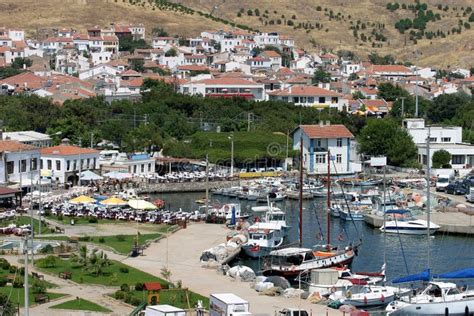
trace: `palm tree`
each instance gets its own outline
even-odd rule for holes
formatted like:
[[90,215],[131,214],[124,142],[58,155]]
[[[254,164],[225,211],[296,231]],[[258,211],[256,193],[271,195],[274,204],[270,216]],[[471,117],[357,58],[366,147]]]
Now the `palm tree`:
[[79,248],[79,252],[77,253],[72,254],[71,259],[72,262],[77,264],[82,267],[85,267],[87,264],[88,259],[87,255],[88,251],[87,249],[87,245],[83,245]]
[[103,274],[104,270],[104,268],[110,265],[110,261],[107,256],[103,251],[99,252],[98,251],[97,249],[94,249],[90,256],[88,257],[86,269],[97,276]]

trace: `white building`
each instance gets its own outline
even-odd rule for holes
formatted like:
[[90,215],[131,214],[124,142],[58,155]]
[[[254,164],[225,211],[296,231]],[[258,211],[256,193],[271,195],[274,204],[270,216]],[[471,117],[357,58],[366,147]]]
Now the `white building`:
[[79,173],[88,170],[94,171],[99,169],[99,152],[96,150],[88,148],[83,148],[76,146],[62,144],[57,146],[49,147],[41,149],[41,167],[42,174],[50,174],[52,180],[58,183],[63,184],[68,182],[74,184],[78,183],[79,177]]
[[418,149],[418,160],[421,164],[426,165],[428,160],[427,155],[426,141],[429,133],[430,137],[430,155],[429,160],[431,165],[433,154],[437,151],[442,149],[448,151],[451,155],[451,159],[450,163],[453,169],[471,169],[474,165],[474,145],[468,144],[462,142],[462,127],[454,126],[448,126],[444,127],[440,126],[431,126],[428,128],[425,124],[424,119],[406,119],[402,122],[404,126],[413,139]]
[[341,73],[345,76],[349,76],[354,73],[358,73],[361,69],[361,65],[360,63],[346,62],[341,65]]
[[11,184],[15,183],[19,185],[19,188],[30,187],[33,179],[33,185],[39,177],[39,171],[40,149],[36,147],[11,140],[0,140],[0,153],[1,157],[0,162],[0,184]]
[[195,81],[191,81],[180,86],[180,92],[184,94],[197,95],[201,95],[207,97],[221,97],[225,98],[240,97],[247,99],[260,101],[265,100],[265,95],[264,84],[257,83],[253,81],[240,78],[214,78],[212,79],[206,79]]
[[107,157],[103,155],[100,161],[100,165],[102,173],[110,171],[114,171],[130,173],[136,175],[150,175],[155,173],[155,167],[156,163],[154,158],[150,157],[149,153],[137,153],[133,154],[119,153],[118,154]]
[[295,85],[286,89],[269,92],[269,100],[279,100],[285,102],[294,103],[295,105],[319,107],[320,108],[328,108],[326,107],[336,108],[340,111],[342,111],[344,106],[347,106],[347,100],[342,98],[342,95],[334,91],[314,86]]
[[47,147],[51,146],[51,139],[50,135],[41,133],[34,131],[19,131],[17,132],[3,132],[2,134],[3,140],[10,140],[19,142],[24,144],[31,145],[35,147]]
[[343,125],[330,125],[330,123],[322,124],[318,125],[301,125],[293,131],[293,150],[300,150],[301,135],[303,135],[303,166],[306,171],[311,174],[327,174],[328,166],[328,152],[331,157],[330,169],[332,174],[349,174],[354,173],[350,157],[351,142],[354,138],[353,134]]

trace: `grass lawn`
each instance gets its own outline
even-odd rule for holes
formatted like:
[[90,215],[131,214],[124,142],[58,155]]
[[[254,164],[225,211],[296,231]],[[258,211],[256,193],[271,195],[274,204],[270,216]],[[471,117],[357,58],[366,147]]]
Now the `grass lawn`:
[[106,313],[112,312],[112,311],[99,305],[84,299],[80,298],[69,301],[50,307],[50,308],[54,309],[58,309],[77,310],[90,311]]
[[[134,285],[138,282],[145,282],[152,281],[159,282],[162,284],[168,284],[168,282],[164,280],[151,275],[147,273],[126,265],[117,261],[111,260],[110,259],[111,265],[103,270],[105,270],[104,275],[97,276],[87,271],[86,271],[69,260],[65,260],[61,259],[57,261],[57,265],[53,268],[39,268],[40,263],[42,259],[37,260],[37,265],[40,270],[56,275],[57,275],[61,272],[67,271],[72,273],[72,281],[79,283],[90,284],[97,284],[109,286],[119,286],[122,284],[126,283],[130,285]],[[128,268],[128,273],[120,272],[121,268]]]
[[[119,253],[126,255],[130,253],[135,242],[136,235],[115,235],[111,236],[91,236],[79,237],[79,241],[86,242],[95,243],[95,244],[108,246],[112,248]],[[141,234],[139,237],[139,244],[142,245],[146,242],[150,240],[155,240],[163,235],[159,233],[154,233],[152,234]],[[65,236],[49,236],[41,239],[52,240],[67,241],[69,237]]]
[[[2,221],[0,222],[0,226],[7,226],[12,223],[17,225],[18,226],[26,225],[31,224],[31,217],[22,215],[23,216],[17,216],[14,220]],[[45,226],[43,223],[41,229],[41,234],[49,234],[54,233],[49,226]],[[35,218],[33,218],[33,222],[34,230],[35,234],[38,234],[39,230],[39,221]]]
[[[201,295],[188,290],[187,289],[188,298],[186,298],[186,289],[178,289],[160,290],[160,304],[168,304],[176,307],[185,309],[192,308],[197,304],[198,300],[202,301],[204,308],[209,309],[209,299]],[[135,290],[130,292],[132,296],[144,301],[146,300],[146,291],[137,291]],[[188,304],[188,299],[189,297],[189,307]]]

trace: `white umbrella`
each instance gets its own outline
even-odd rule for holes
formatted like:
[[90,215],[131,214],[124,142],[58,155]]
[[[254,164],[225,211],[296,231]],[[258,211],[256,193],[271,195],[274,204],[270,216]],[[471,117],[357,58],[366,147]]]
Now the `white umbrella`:
[[157,209],[157,206],[152,203],[149,202],[144,200],[129,200],[128,202],[129,206],[135,209],[146,210],[152,210]]
[[81,181],[93,181],[102,180],[103,178],[104,177],[100,176],[89,170],[86,171],[82,172],[81,173]]
[[133,175],[129,173],[114,171],[112,171],[105,174],[103,175],[106,177],[119,180],[130,178],[134,177],[133,176]]

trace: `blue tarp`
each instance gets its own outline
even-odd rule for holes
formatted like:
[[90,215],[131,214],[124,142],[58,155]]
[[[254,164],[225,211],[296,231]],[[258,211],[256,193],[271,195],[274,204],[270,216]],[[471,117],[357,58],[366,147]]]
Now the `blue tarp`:
[[465,269],[449,272],[441,274],[435,275],[434,278],[445,279],[459,279],[470,278],[474,278],[474,268],[468,268],[466,269]]
[[430,269],[427,269],[422,272],[418,274],[415,274],[399,278],[392,280],[392,283],[400,283],[418,281],[429,281],[430,279]]
[[232,209],[232,215],[230,224],[233,225],[237,224],[236,223],[236,213],[235,206],[233,206]]

